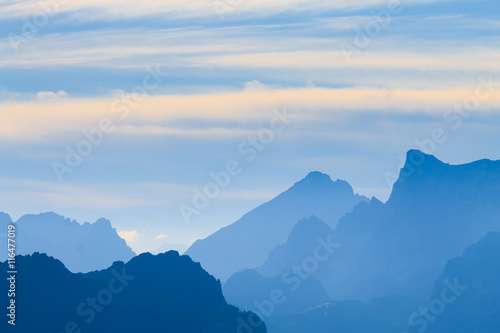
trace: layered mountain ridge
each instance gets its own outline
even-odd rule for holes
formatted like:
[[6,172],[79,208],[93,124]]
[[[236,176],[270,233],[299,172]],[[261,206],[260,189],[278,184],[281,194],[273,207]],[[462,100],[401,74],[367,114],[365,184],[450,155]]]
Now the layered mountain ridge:
[[[406,164],[388,202],[384,204],[374,201],[368,205],[361,205],[340,220],[335,233],[335,240],[341,244],[339,256],[342,263],[332,273],[333,278],[330,286],[325,286],[332,297],[343,299],[368,299],[390,295],[420,296],[427,295],[431,292],[433,282],[448,260],[459,255],[468,246],[476,242],[488,232],[500,230],[500,161],[484,160],[463,165],[449,165],[419,151],[409,151]],[[410,161],[422,161],[416,165]]]
[[285,242],[293,227],[299,220],[314,215],[334,227],[339,219],[361,202],[369,200],[365,197],[355,194],[351,186],[343,180],[332,181],[329,176],[318,172],[311,172],[302,180],[296,183],[292,187],[275,198],[244,215],[241,219],[230,225],[221,229],[205,239],[196,241],[185,253],[201,263],[204,268],[218,278],[225,281],[233,274],[244,269],[253,269],[263,264],[272,249]]

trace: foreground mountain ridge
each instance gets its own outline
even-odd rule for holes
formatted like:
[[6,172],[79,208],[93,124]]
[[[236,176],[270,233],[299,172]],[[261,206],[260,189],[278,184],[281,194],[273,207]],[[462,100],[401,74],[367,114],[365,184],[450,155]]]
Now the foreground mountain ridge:
[[[133,258],[128,263],[116,262],[108,269],[82,274],[75,274],[66,269],[60,261],[46,255],[37,253],[16,258],[17,270],[23,274],[17,274],[16,289],[17,318],[15,326],[8,325],[6,320],[2,320],[0,327],[2,332],[49,332],[74,331],[134,333],[138,332],[207,333],[237,333],[250,324],[255,333],[266,333],[265,325],[253,314],[239,311],[236,307],[227,304],[222,294],[220,282],[211,276],[187,256],[180,256],[175,250],[156,256],[146,253]],[[4,276],[8,269],[6,261],[0,265],[2,280],[0,284],[7,291],[9,282]],[[1,296],[2,304],[7,304],[7,292]]]

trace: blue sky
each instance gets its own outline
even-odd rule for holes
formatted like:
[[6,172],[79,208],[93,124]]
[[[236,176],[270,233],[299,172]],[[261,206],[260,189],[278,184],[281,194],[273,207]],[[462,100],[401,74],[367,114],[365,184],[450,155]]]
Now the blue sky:
[[[236,220],[247,211],[277,195],[314,169],[351,182],[358,193],[386,200],[391,190],[390,175],[396,174],[407,149],[418,148],[416,140],[436,143],[423,147],[449,163],[462,163],[483,158],[500,159],[495,142],[499,142],[500,69],[500,3],[494,0],[430,1],[316,1],[312,0],[276,1],[244,0],[231,2],[191,1],[65,1],[41,1],[0,1],[0,209],[17,218],[22,214],[54,211],[82,222],[108,217],[136,251],[153,250],[164,242],[189,244]],[[222,170],[233,160],[238,162],[242,171],[187,224],[178,207],[191,204],[195,191],[211,182],[210,173]],[[273,137],[251,161],[237,151],[239,146],[249,147],[248,139],[268,129],[278,110],[293,115],[282,131],[273,132]],[[77,149],[103,121],[110,127],[80,162],[61,178],[54,171],[54,165],[65,165],[69,149]],[[483,96],[467,115],[452,108],[473,101],[479,87]],[[447,138],[437,141],[431,138],[437,129]],[[226,9],[221,20],[214,3]],[[360,31],[371,31],[369,37],[359,37]],[[346,47],[356,52],[346,55]]]

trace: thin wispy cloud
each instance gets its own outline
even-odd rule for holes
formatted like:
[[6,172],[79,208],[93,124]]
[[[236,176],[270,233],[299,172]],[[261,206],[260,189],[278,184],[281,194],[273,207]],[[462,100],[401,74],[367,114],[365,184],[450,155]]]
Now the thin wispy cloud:
[[[217,17],[216,8],[212,2],[191,0],[166,0],[162,1],[148,0],[140,2],[129,0],[110,0],[106,1],[90,0],[66,1],[62,4],[54,6],[56,14],[67,13],[73,13],[75,17],[82,21],[107,20],[128,19],[147,16],[160,16],[164,15],[171,18],[183,18],[207,16]],[[272,15],[288,11],[295,12],[326,10],[357,10],[387,5],[387,0],[334,0],[326,2],[319,0],[279,0],[273,1],[253,0],[240,2],[232,6],[233,10],[229,10],[232,15],[252,14],[257,15]],[[1,17],[16,17],[32,15],[38,13],[43,10],[40,4],[44,5],[44,1],[25,0],[14,3],[8,2],[0,3]],[[436,2],[440,0],[417,0],[412,3],[422,3]],[[59,3],[48,1],[46,3]]]

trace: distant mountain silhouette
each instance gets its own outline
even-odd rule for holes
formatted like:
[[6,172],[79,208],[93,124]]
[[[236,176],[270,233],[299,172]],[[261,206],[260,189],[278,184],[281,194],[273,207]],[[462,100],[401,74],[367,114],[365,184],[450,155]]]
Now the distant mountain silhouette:
[[3,212],[0,212],[0,223],[6,224],[7,223],[11,223],[12,221],[11,217],[7,214]]
[[[313,257],[315,253],[315,249],[319,246],[318,239],[321,239],[326,242],[333,237],[334,230],[324,222],[312,215],[310,218],[301,220],[294,226],[287,239],[286,243],[279,245],[270,252],[268,258],[264,264],[255,269],[264,276],[269,277],[275,277],[280,275],[287,270],[291,269],[292,266],[302,264],[303,260],[309,257]],[[323,250],[325,256],[327,256],[325,261],[328,261],[334,255]],[[323,269],[323,267],[318,267],[318,270]],[[320,263],[324,266],[324,261]],[[315,269],[314,275],[317,273]]]
[[[464,249],[478,241],[490,230],[500,230],[500,162],[484,160],[462,165],[449,165],[419,151],[410,151],[390,199],[385,204],[374,198],[369,202],[362,202],[340,220],[336,231],[315,217],[302,220],[294,226],[286,242],[271,251],[266,262],[255,270],[268,278],[246,272],[235,274],[224,286],[224,290],[236,303],[250,305],[252,300],[259,300],[275,286],[270,281],[279,280],[280,274],[305,258],[310,258],[318,244],[317,238],[330,236],[337,247],[326,261],[322,262],[309,274],[315,283],[320,282],[334,301],[327,302],[321,301],[316,306],[283,315],[277,312],[267,320],[270,333],[353,332],[422,332],[409,325],[410,317],[425,308],[435,306],[447,284],[469,286],[452,304],[446,306],[446,310],[435,322],[428,322],[425,331],[435,333],[496,332],[500,326],[500,240],[500,233],[491,232],[479,242],[466,250],[463,257],[446,262],[462,253]],[[435,287],[429,305],[423,299],[429,298],[435,281],[447,265]],[[299,308],[295,299],[288,305]],[[284,309],[288,304],[284,302],[280,307]],[[243,286],[254,286],[247,290]]]
[[328,296],[319,282],[312,278],[306,280],[300,281],[296,290],[296,282],[292,280],[291,273],[287,280],[280,277],[271,278],[262,276],[254,270],[247,270],[234,274],[223,286],[223,291],[227,301],[245,310],[257,313],[264,321],[274,316],[284,315],[297,313],[308,308],[328,301]]
[[175,251],[176,251],[182,254],[183,253],[188,249],[188,246],[187,246],[183,244],[173,244],[167,243],[165,244],[153,251],[150,252],[153,254],[158,254],[167,252],[172,250]]
[[339,221],[334,240],[341,244],[335,266],[330,275],[329,286],[322,281],[332,299],[357,299],[366,300],[376,297],[399,295],[422,297],[430,294],[435,279],[440,273],[449,259],[460,255],[465,248],[478,241],[487,231],[500,231],[500,161],[483,160],[463,165],[449,165],[419,151],[410,151],[404,168],[394,186],[392,195],[385,205],[374,199],[368,204],[361,204]]
[[[1,212],[0,213],[0,246],[1,248],[5,248],[7,247],[6,243],[7,235],[7,228],[8,224],[12,223],[12,219],[11,218],[8,214]],[[6,259],[6,253],[1,253],[0,256],[0,260],[2,261]]]
[[500,325],[500,232],[490,232],[478,242],[465,250],[462,256],[449,261],[435,284],[432,295],[427,307],[429,320],[422,316],[416,317],[412,326],[410,332],[417,332],[423,329],[430,333],[468,333],[472,332],[495,333],[499,331]]
[[284,243],[294,225],[301,219],[314,215],[326,222],[334,228],[338,220],[362,201],[368,201],[365,197],[354,194],[352,187],[346,182],[342,180],[332,181],[329,176],[318,172],[311,172],[307,177],[297,183],[292,187],[272,200],[256,208],[231,225],[221,229],[205,239],[196,241],[185,253],[190,256],[196,261],[200,262],[207,271],[224,281],[228,279],[232,274],[244,269],[255,268],[263,264],[267,258],[270,251],[279,245]]
[[[61,262],[44,254],[17,257],[18,278],[16,288],[17,319],[15,327],[11,327],[4,318],[0,323],[0,332],[75,332],[80,331],[97,333],[120,332],[127,333],[150,332],[193,333],[238,333],[245,332],[243,328],[251,324],[255,333],[266,333],[266,327],[255,315],[240,311],[236,308],[227,304],[222,294],[220,282],[211,276],[187,256],[179,256],[177,252],[173,251],[155,256],[148,253],[135,257],[127,263],[115,262],[109,269],[83,274],[74,274],[67,270]],[[8,290],[8,282],[5,276],[7,264],[3,262],[0,266],[2,280],[0,284],[2,290]],[[0,296],[3,304],[7,304],[7,292]]]
[[[87,223],[81,224],[54,213],[45,213],[37,215],[23,215],[16,223],[17,254],[31,254],[35,252],[46,253],[62,261],[71,272],[87,272],[107,268],[116,260],[128,261],[136,255],[121,237],[117,233],[108,220],[100,219],[93,224]],[[0,230],[6,230],[8,224],[13,222],[7,214],[0,214]],[[0,251],[0,261],[7,260],[7,251]],[[0,238],[0,247],[4,248],[5,239]]]
[[248,310],[256,312],[263,312],[255,303],[264,303],[271,306],[268,301],[273,290],[282,290],[286,299],[283,303],[272,305],[275,309],[270,316],[264,313],[264,317],[272,317],[301,311],[316,305],[328,302],[330,299],[318,279],[328,279],[330,271],[330,266],[333,262],[335,248],[324,247],[330,244],[334,230],[325,223],[312,215],[309,219],[301,219],[293,228],[286,242],[271,251],[267,260],[263,265],[255,270],[248,270],[234,274],[223,286],[224,295],[233,304]]

